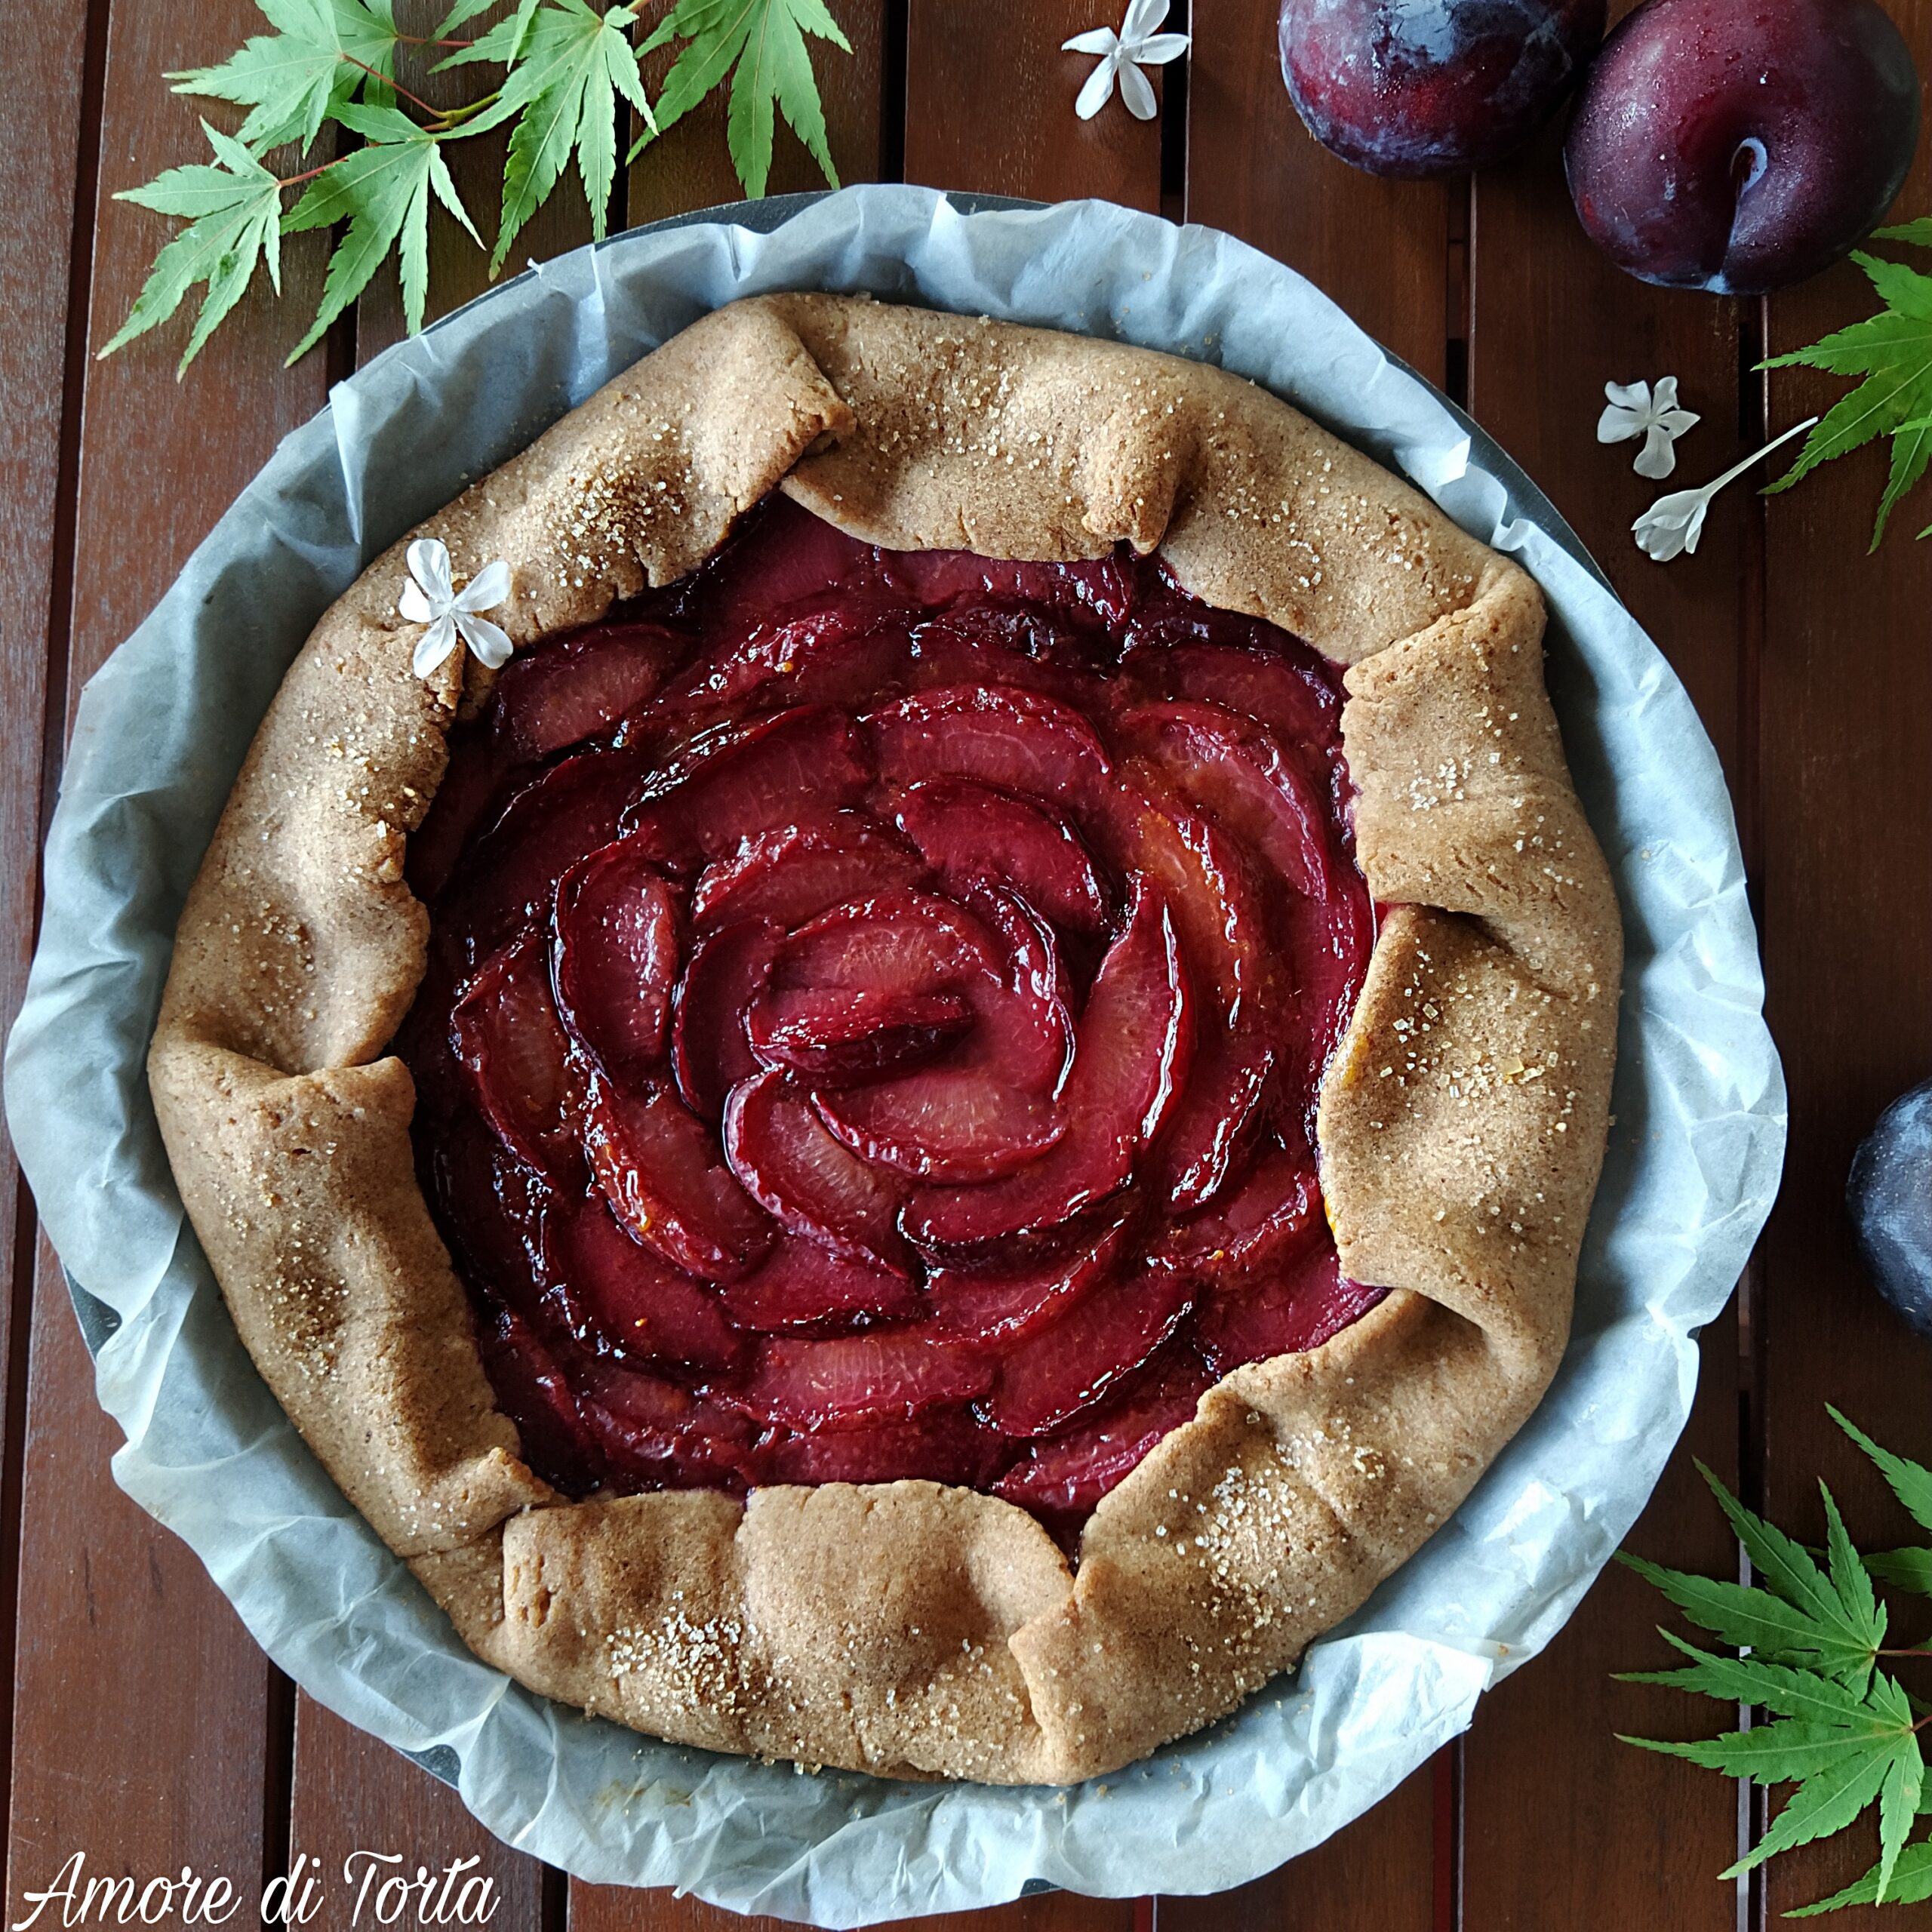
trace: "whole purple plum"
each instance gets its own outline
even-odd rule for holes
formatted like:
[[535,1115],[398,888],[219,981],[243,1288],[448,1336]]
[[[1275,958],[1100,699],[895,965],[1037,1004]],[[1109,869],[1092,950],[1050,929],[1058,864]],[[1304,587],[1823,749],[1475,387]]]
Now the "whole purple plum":
[[1607,0],[1281,0],[1278,36],[1284,76],[1296,108],[1315,138],[1348,162],[1378,174],[1416,177],[1458,174],[1491,164],[1521,146],[1555,112],[1604,36]]
[[1847,1203],[1863,1257],[1879,1292],[1912,1327],[1932,1340],[1932,1080],[1903,1096],[1886,1109],[1854,1157],[1847,1183]]
[[1808,277],[1844,254],[1880,220],[1903,184],[1915,151],[1920,121],[1919,83],[1906,41],[1876,0],[1647,0],[1614,34],[1586,80],[1567,144],[1566,163],[1573,198],[1585,229],[1614,263],[1647,281],[1731,294],[1762,294]]

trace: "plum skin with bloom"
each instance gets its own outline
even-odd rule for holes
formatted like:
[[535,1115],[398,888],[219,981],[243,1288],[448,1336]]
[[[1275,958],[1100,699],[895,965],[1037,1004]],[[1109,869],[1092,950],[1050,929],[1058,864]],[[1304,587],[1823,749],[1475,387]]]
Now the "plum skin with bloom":
[[1566,169],[1576,209],[1586,233],[1620,268],[1652,283],[1733,294],[1764,294],[1805,278],[1835,261],[1881,220],[1903,185],[1916,149],[1920,122],[1919,86],[1909,47],[1877,0],[1648,0],[1613,34],[1586,82],[1565,147]]
[[1284,78],[1297,109],[1318,141],[1355,166],[1384,176],[1421,178],[1462,173],[1493,164],[1521,146],[1554,112],[1604,37],[1606,0],[1281,0],[1278,39]]
[[1879,1293],[1919,1334],[1932,1340],[1932,1080],[1902,1096],[1886,1109],[1854,1156],[1847,1182],[1847,1201],[1862,1253]]

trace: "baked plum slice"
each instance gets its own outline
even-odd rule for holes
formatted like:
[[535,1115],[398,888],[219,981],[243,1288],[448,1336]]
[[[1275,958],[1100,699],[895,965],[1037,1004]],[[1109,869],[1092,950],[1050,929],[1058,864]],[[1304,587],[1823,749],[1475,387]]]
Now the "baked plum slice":
[[584,1358],[574,1370],[574,1389],[580,1412],[611,1469],[629,1487],[642,1484],[668,1487],[722,1486],[741,1491],[748,1483],[756,1433],[739,1411],[720,1400],[695,1394],[657,1375],[609,1358]]
[[822,703],[848,707],[875,703],[881,691],[903,683],[912,663],[910,632],[915,617],[888,596],[875,593],[854,603],[841,593],[822,608],[803,609],[780,622],[760,625],[731,649],[710,656],[668,685],[655,706],[637,720],[639,734],[688,728],[694,723],[755,710]]
[[1011,1453],[1011,1447],[996,1432],[978,1423],[968,1410],[929,1411],[917,1421],[804,1433],[786,1431],[766,1441],[758,1452],[761,1480],[787,1484],[864,1483],[918,1478],[964,1487],[986,1484]]
[[1238,1284],[1260,1270],[1275,1266],[1304,1239],[1322,1230],[1321,1198],[1311,1159],[1304,1150],[1277,1141],[1257,1149],[1248,1172],[1204,1211],[1169,1226],[1149,1255],[1152,1265],[1218,1284]]
[[744,1016],[764,988],[784,934],[774,922],[750,920],[724,927],[699,940],[676,994],[671,1032],[672,1063],[679,1091],[690,1106],[707,1121],[718,1121],[730,1088],[758,1070],[745,1029]]
[[524,934],[487,961],[451,1011],[451,1048],[466,1073],[478,1108],[506,1146],[532,1167],[556,1179],[578,1171],[574,1115],[580,1082],[553,1001],[543,937],[534,930]]
[[1322,828],[1327,814],[1324,802],[1269,732],[1254,722],[1215,706],[1188,701],[1143,706],[1124,715],[1118,726],[1123,737],[1160,771],[1176,796],[1210,814],[1217,824],[1245,841],[1279,875],[1305,897],[1324,894],[1328,885],[1327,855]]
[[869,1259],[836,1254],[809,1236],[783,1234],[755,1272],[718,1290],[721,1302],[732,1321],[745,1330],[766,1333],[896,1321],[918,1318],[925,1312],[926,1300],[903,1272],[891,1270]]
[[743,1342],[711,1293],[620,1228],[601,1194],[593,1194],[569,1211],[553,1213],[546,1221],[546,1259],[552,1275],[580,1314],[589,1339],[625,1357],[685,1363],[706,1371],[729,1368],[743,1353]]
[[789,931],[848,901],[918,883],[926,869],[918,855],[884,829],[860,814],[838,814],[825,820],[789,826],[748,838],[739,849],[706,869],[698,881],[691,902],[694,924],[701,930],[746,918],[771,918]]
[[1198,1343],[1216,1375],[1224,1375],[1247,1362],[1315,1349],[1356,1321],[1383,1299],[1386,1291],[1361,1286],[1342,1276],[1336,1251],[1326,1244],[1312,1247],[1280,1270],[1232,1292],[1212,1292],[1205,1297],[1197,1323]]
[[521,1457],[537,1475],[569,1494],[583,1494],[604,1481],[607,1466],[596,1435],[580,1410],[563,1368],[540,1335],[521,1317],[500,1306],[486,1305],[476,1329],[479,1353],[499,1407],[517,1429]]
[[1173,1211],[1186,1214],[1208,1204],[1226,1186],[1259,1127],[1278,1059],[1276,1049],[1255,1025],[1244,1024],[1208,1037],[1198,1048],[1189,1081],[1158,1148],[1149,1177],[1151,1184]]
[[1107,1395],[1145,1364],[1177,1330],[1196,1299],[1193,1287],[1179,1277],[1144,1269],[1105,1284],[1061,1317],[1045,1324],[1003,1355],[986,1411],[995,1425],[1011,1436],[1038,1436],[1058,1429]]
[[866,719],[882,781],[901,786],[940,776],[966,779],[1017,795],[1075,809],[1104,789],[1112,768],[1105,748],[1085,717],[1068,705],[1020,688],[973,684],[924,691],[872,713]]
[[864,1159],[914,1176],[978,1180],[1014,1172],[1057,1142],[1066,1130],[1066,1115],[1055,1099],[1066,1071],[1071,1027],[1054,974],[1049,941],[1030,921],[1020,928],[1022,952],[1009,958],[998,935],[971,912],[926,895],[902,892],[842,909],[795,935],[774,969],[774,998],[794,989],[866,992],[879,998],[955,995],[966,1001],[973,1023],[951,1052],[913,1072],[814,1097],[830,1131]]
[[842,587],[859,593],[884,577],[878,552],[778,494],[768,500],[692,581],[686,615],[700,621],[707,634],[725,638],[761,626],[800,604]]
[[1071,1527],[1081,1519],[1167,1435],[1194,1418],[1200,1399],[1215,1377],[1182,1337],[1175,1340],[1137,1377],[1057,1434],[1038,1441],[994,1484],[993,1494],[1043,1517],[1055,1527]]
[[909,1202],[903,1222],[908,1235],[923,1248],[958,1249],[1053,1229],[1125,1186],[1140,1149],[1160,1131],[1185,1083],[1193,1048],[1194,1014],[1173,920],[1163,895],[1144,881],[1139,883],[1125,928],[1102,962],[1079,1024],[1074,1059],[1063,1099],[1069,1129],[1049,1152],[1007,1177],[982,1185],[921,1188]]
[[664,1058],[666,1023],[679,963],[677,905],[667,882],[632,843],[620,841],[598,849],[566,873],[558,884],[552,924],[552,974],[558,1011],[568,1031],[607,1069],[635,1077],[659,1065]]
[[833,1137],[789,1074],[779,1069],[755,1075],[734,1087],[726,1103],[722,1131],[726,1159],[740,1184],[783,1227],[812,1238],[841,1255],[903,1269],[906,1257],[896,1222],[908,1187],[902,1178],[869,1165]]
[[1126,1249],[1129,1217],[1117,1214],[1069,1247],[1022,1265],[943,1266],[931,1269],[926,1279],[926,1299],[935,1333],[995,1347],[1015,1342],[1069,1309],[1115,1272]]
[[836,1086],[867,1081],[932,1059],[972,1024],[972,1009],[958,993],[881,993],[861,989],[768,991],[754,1001],[744,1025],[755,1057],[766,1066],[790,1069],[817,1082]]
[[500,674],[495,689],[491,728],[495,756],[504,765],[536,761],[608,733],[654,697],[670,669],[691,649],[692,640],[654,623],[617,621],[599,623],[513,658]]
[[1174,642],[1153,632],[1128,648],[1123,669],[1166,697],[1218,706],[1262,723],[1280,743],[1325,746],[1333,744],[1339,730],[1342,700],[1331,682],[1312,664],[1299,666],[1272,651],[1211,642]]
[[705,1280],[724,1283],[747,1274],[764,1256],[773,1238],[772,1224],[716,1156],[708,1130],[665,1084],[630,1091],[593,1072],[585,1103],[585,1143],[595,1178],[626,1230],[678,1269]]
[[747,724],[722,725],[696,738],[649,780],[624,816],[623,829],[653,860],[688,866],[720,857],[747,838],[858,804],[871,778],[863,739],[847,713],[829,706],[804,706]]
[[994,1365],[983,1352],[967,1345],[946,1343],[918,1327],[819,1340],[770,1339],[760,1343],[756,1367],[733,1392],[732,1399],[762,1420],[807,1432],[912,1420],[928,1411],[968,1404],[986,1392],[993,1380]]
[[1070,932],[1091,935],[1101,931],[1109,912],[1109,898],[1092,857],[1065,818],[1044,806],[968,781],[930,779],[915,783],[897,795],[891,805],[895,821],[950,891],[956,893],[984,881],[1007,885],[1046,919]]
[[438,909],[445,924],[469,932],[478,952],[494,947],[526,924],[549,918],[558,881],[581,857],[616,838],[620,817],[645,780],[648,765],[635,750],[618,750],[569,756],[515,793],[468,855],[448,894],[455,904]]

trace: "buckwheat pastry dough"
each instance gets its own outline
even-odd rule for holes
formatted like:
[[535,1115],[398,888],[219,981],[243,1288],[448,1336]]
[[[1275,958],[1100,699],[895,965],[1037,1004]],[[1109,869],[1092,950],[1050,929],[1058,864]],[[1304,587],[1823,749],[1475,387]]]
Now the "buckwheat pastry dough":
[[1228,1712],[1355,1606],[1446,1518],[1540,1398],[1566,1344],[1579,1250],[1604,1148],[1621,967],[1619,915],[1606,866],[1575,796],[1542,674],[1543,602],[1534,583],[1386,472],[1257,387],[1214,368],[1087,339],[841,297],[791,294],[740,303],[703,319],[626,372],[417,531],[447,543],[460,576],[503,558],[514,588],[496,617],[521,647],[691,571],[774,488],[866,542],[1060,561],[1156,546],[1190,592],[1293,632],[1349,669],[1343,722],[1361,867],[1386,915],[1356,1011],[1322,1086],[1318,1132],[1324,1187],[1345,1274],[1393,1293],[1324,1346],[1238,1369],[1098,1506],[1072,1565],[1031,1516],[992,1496],[918,1481],[565,1500],[528,1469],[481,1367],[468,1305],[414,1177],[410,1075],[386,1050],[424,971],[428,917],[404,883],[404,852],[444,775],[447,729],[490,678],[457,652],[426,681],[410,668],[416,629],[395,616],[405,543],[380,555],[317,625],[263,722],[185,908],[149,1063],[154,1100],[182,1195],[250,1352],[306,1441],[478,1654],[534,1689],[672,1740],[898,1776],[1051,1783],[1103,1774]]

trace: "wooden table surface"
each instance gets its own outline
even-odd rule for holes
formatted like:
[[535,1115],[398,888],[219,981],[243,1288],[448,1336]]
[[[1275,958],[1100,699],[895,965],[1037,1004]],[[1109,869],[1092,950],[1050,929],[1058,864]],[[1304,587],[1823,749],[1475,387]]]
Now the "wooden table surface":
[[[1875,448],[1769,503],[1740,488],[1720,499],[1698,555],[1661,568],[1641,557],[1627,531],[1651,489],[1592,436],[1604,382],[1674,373],[1706,422],[1684,449],[1686,481],[1700,481],[1841,392],[1831,380],[1752,366],[1869,310],[1862,278],[1845,266],[1767,304],[1657,291],[1620,275],[1588,246],[1569,209],[1552,135],[1474,183],[1391,185],[1348,170],[1303,134],[1275,66],[1274,0],[1192,0],[1192,59],[1165,71],[1162,118],[1142,125],[1115,104],[1087,125],[1071,109],[1088,61],[1057,51],[1069,33],[1118,19],[1121,0],[833,0],[857,54],[817,60],[841,173],[1043,198],[1096,195],[1229,229],[1306,273],[1383,341],[1467,404],[1566,514],[1687,685],[1731,780],[1792,1099],[1789,1172],[1769,1232],[1732,1307],[1706,1334],[1696,1411],[1632,1544],[1654,1559],[1728,1574],[1737,1557],[1690,1466],[1695,1454],[1810,1539],[1823,1540],[1814,1478],[1829,1477],[1861,1535],[1898,1540],[1868,1475],[1823,1414],[1830,1398],[1892,1445],[1932,1460],[1931,1357],[1876,1301],[1857,1265],[1840,1200],[1849,1154],[1884,1102],[1931,1072],[1932,549],[1912,543],[1923,495],[1876,558],[1865,551],[1884,460]],[[282,363],[316,302],[324,257],[317,237],[288,244],[279,306],[257,288],[179,383],[185,318],[104,363],[91,354],[122,320],[165,230],[113,195],[198,154],[194,116],[162,75],[220,59],[260,24],[248,0],[69,0],[11,35],[0,118],[12,180],[0,234],[0,884],[5,1017],[17,1006],[36,921],[38,857],[78,693],[285,433],[324,406],[328,384],[395,338],[401,325],[391,275],[294,368]],[[274,1874],[296,1853],[393,1848],[433,1867],[473,1853],[502,1889],[498,1927],[584,1932],[727,1927],[728,1916],[686,1900],[574,1884],[491,1841],[442,1785],[309,1702],[265,1660],[192,1556],[119,1494],[108,1469],[117,1433],[101,1414],[58,1267],[14,1169],[0,1192],[0,1256],[7,1257],[0,1629],[11,1634],[7,1922],[77,1848],[94,1872]],[[1367,1817],[1287,1869],[1231,1897],[1110,1903],[1048,1894],[983,1918],[992,1932],[1280,1928],[1281,1932],[1730,1931],[1832,1890],[1872,1862],[1869,1830],[1783,1859],[1746,1894],[1715,1880],[1762,1814],[1719,1777],[1615,1743],[1615,1730],[1691,1736],[1709,1707],[1609,1678],[1662,1661],[1657,1598],[1614,1570],[1547,1652],[1484,1700],[1470,1734]],[[617,193],[635,223],[735,194],[715,105],[645,153]],[[574,177],[518,242],[518,259],[570,249],[589,235]],[[492,208],[500,153],[481,139],[460,150],[471,207]],[[471,250],[438,266],[432,299],[448,307],[483,285]],[[1887,1],[1932,75],[1932,0]],[[781,129],[774,192],[817,185],[798,145]],[[1901,205],[1932,211],[1932,139]],[[1890,1908],[1883,1924],[1932,1923],[1928,1908]],[[349,1923],[341,1889],[315,1926]]]

